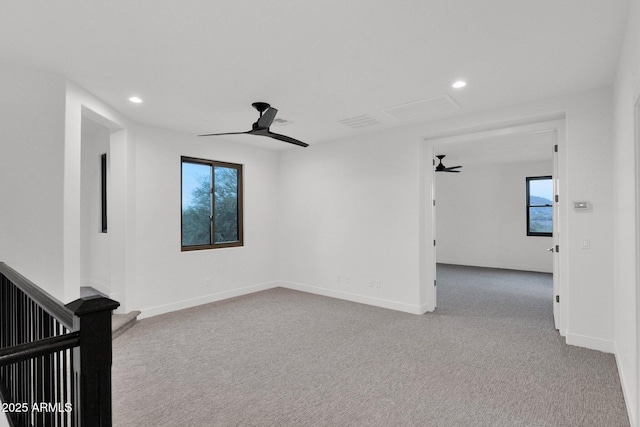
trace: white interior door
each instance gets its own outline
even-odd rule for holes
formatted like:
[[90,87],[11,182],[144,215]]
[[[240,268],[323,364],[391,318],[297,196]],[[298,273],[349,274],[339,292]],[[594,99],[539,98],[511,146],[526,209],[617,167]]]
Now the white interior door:
[[433,253],[434,279],[433,294],[434,308],[437,307],[437,248],[436,244],[437,240],[436,233],[436,211],[437,213],[436,204],[436,194],[435,155],[432,146],[430,152],[432,160],[431,174],[432,178],[432,186],[431,190],[433,207],[432,210],[432,233],[434,241]]
[[560,225],[559,216],[560,190],[559,173],[558,150],[558,139],[556,134],[555,142],[553,150],[553,191],[554,195],[553,208],[553,247],[551,251],[553,258],[553,312],[555,327],[557,330],[561,330],[561,302],[559,272],[560,267],[559,256],[560,258],[559,246]]

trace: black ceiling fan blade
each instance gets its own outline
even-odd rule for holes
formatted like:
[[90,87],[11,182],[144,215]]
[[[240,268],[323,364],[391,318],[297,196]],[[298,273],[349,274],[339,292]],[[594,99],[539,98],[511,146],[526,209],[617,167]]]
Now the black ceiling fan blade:
[[444,172],[456,173],[460,173],[462,171],[456,170],[445,169]]
[[217,133],[198,135],[199,136],[212,136],[229,135],[248,134],[252,133],[250,132],[252,131],[248,131],[244,132],[235,132],[221,133]]
[[445,167],[445,170],[451,170],[455,169],[462,168],[462,166],[455,166],[453,167]]
[[268,129],[273,122],[278,111],[278,110],[272,107],[268,107],[257,121],[256,124],[257,127],[263,129]]
[[308,144],[290,137],[284,135],[273,133],[269,129],[275,118],[278,111],[277,109],[273,108],[266,102],[255,102],[251,105],[261,114],[257,121],[253,123],[251,130],[244,132],[237,132],[215,133],[199,135],[197,136],[211,136],[234,135],[247,134],[249,135],[264,136],[303,147],[308,147]]
[[310,145],[290,137],[283,135],[267,131],[267,133],[262,135],[266,136],[282,141],[297,145],[303,147],[307,147]]

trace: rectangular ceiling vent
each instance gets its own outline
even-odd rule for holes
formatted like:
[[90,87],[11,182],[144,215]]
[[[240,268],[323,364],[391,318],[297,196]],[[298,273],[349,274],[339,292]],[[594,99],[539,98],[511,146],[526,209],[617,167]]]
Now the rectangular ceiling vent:
[[344,125],[355,129],[373,125],[380,124],[378,120],[372,117],[365,115],[361,115],[350,118],[337,121]]
[[456,110],[460,108],[460,106],[454,99],[447,95],[421,100],[401,105],[385,110],[386,113],[400,120],[406,120],[423,119],[442,113]]

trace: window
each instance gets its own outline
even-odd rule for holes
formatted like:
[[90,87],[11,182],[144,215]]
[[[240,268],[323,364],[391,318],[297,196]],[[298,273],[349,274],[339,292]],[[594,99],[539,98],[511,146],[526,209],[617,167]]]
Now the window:
[[526,184],[527,216],[527,236],[552,236],[553,226],[553,201],[553,184],[551,176],[541,176],[539,177],[526,177]]
[[185,157],[181,157],[181,208],[182,221],[181,244],[183,251],[191,250],[238,246],[243,246],[242,179],[242,165]]

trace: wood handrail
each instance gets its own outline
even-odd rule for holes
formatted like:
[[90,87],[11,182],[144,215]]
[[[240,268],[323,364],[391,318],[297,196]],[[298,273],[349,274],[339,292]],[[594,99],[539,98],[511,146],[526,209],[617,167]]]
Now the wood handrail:
[[52,316],[55,318],[69,330],[73,330],[73,323],[74,313],[70,310],[61,302],[26,278],[3,262],[0,262],[0,273],[4,275],[41,307]]
[[80,333],[76,331],[66,334],[5,348],[0,350],[0,366],[6,365],[19,362],[40,356],[45,355],[72,348],[80,345]]

